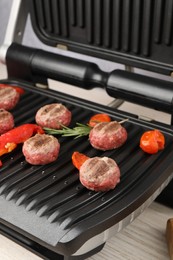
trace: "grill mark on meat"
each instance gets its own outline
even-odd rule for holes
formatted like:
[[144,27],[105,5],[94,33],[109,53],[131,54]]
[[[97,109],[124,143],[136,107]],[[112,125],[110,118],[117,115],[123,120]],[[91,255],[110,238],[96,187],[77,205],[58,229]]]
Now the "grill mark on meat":
[[89,138],[91,144],[94,148],[102,150],[107,150],[114,149],[119,147],[126,141],[127,137],[127,132],[125,128],[121,126],[121,124],[115,121],[111,121],[113,122],[104,123],[100,123],[93,127],[94,128],[90,131]]
[[92,159],[88,165],[88,170],[90,170],[94,167],[98,160],[96,156],[95,158]]
[[94,178],[98,179],[99,177],[104,175],[107,170],[108,172],[109,168],[104,161],[101,161],[97,160],[94,164],[91,160],[91,162],[88,166],[88,174],[90,178],[90,181],[93,179],[91,178],[96,179]]
[[42,165],[50,163],[54,161],[58,158],[58,156],[60,149],[60,145],[58,141],[58,139],[51,135],[42,134],[36,134],[36,135],[30,138],[24,142],[22,149],[24,155],[27,162],[34,165]]
[[120,170],[118,166],[114,160],[110,158],[106,157],[102,157],[102,158],[98,157],[94,157],[89,159],[85,161],[83,165],[81,166],[79,176],[81,182],[86,188],[97,191],[104,191],[115,188],[116,184],[120,182]]
[[63,114],[63,113],[65,110],[64,106],[61,104],[52,104],[44,108],[41,114],[42,115],[47,115],[45,114],[49,113],[49,116],[53,116],[57,114],[58,113],[59,115]]
[[64,105],[60,103],[53,103],[51,104],[45,105],[45,106],[40,108],[37,112],[35,117],[36,123],[43,127],[47,127],[52,128],[59,129],[61,128],[61,124],[67,126],[70,124],[72,115],[70,111]]
[[0,99],[3,100],[8,99],[6,98],[10,99],[15,93],[16,95],[16,90],[12,89],[14,88],[9,87],[5,88],[1,87],[0,90]]
[[50,140],[51,142],[51,138],[46,137],[45,139],[45,137],[40,140],[40,137],[39,139],[35,139],[33,143],[33,146],[35,146],[35,148],[42,147],[40,146],[44,147]]
[[32,144],[33,148],[36,149],[41,148],[39,147],[45,148],[43,147],[47,145],[47,143],[51,142],[52,138],[50,136],[42,135],[44,136],[40,135],[35,135],[35,137],[30,139],[30,144]]
[[115,122],[108,122],[110,123],[105,122],[97,124],[95,127],[96,130],[100,131],[100,134],[109,133],[107,132],[113,133],[111,132],[116,131],[121,128],[121,126],[118,122],[114,121]]

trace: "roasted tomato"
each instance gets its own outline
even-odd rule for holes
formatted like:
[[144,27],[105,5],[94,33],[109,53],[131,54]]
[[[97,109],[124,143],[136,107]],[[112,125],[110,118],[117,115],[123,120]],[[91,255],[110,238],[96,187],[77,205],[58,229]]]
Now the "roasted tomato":
[[89,157],[83,154],[76,151],[74,153],[73,151],[72,158],[72,162],[75,167],[79,170],[83,163],[88,159],[89,159]]
[[165,138],[164,136],[159,130],[155,129],[156,130],[151,130],[146,132],[141,136],[140,143],[140,148],[145,152],[150,154],[154,154],[158,152],[159,150],[163,150],[165,145]]
[[95,114],[95,115],[91,117],[88,124],[90,125],[88,126],[94,127],[97,123],[106,122],[110,122],[111,120],[111,118],[106,114]]

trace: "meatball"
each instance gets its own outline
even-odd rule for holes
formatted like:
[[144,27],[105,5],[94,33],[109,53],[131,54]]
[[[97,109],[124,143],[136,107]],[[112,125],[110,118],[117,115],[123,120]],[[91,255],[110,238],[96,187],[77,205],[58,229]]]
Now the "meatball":
[[56,129],[60,129],[61,127],[61,125],[67,126],[70,124],[71,120],[71,113],[64,105],[56,103],[52,103],[54,104],[49,104],[42,107],[38,110],[36,114],[35,119],[38,125],[45,127]]
[[127,139],[127,132],[125,128],[121,126],[122,125],[115,121],[111,121],[113,122],[104,122],[96,124],[90,132],[89,137],[90,143],[94,148],[105,151],[107,150],[111,150],[119,147],[123,145]]
[[60,149],[60,145],[58,141],[54,136],[43,134],[36,134],[36,135],[30,138],[24,142],[22,149],[24,155],[27,162],[33,165],[43,165],[48,164],[54,161],[58,158],[59,151]]
[[17,104],[20,98],[20,94],[13,88],[11,87],[0,87],[0,108],[7,109],[5,110],[10,110],[14,108]]
[[118,166],[114,160],[110,158],[106,157],[101,158],[99,157],[94,157],[85,161],[82,165],[80,169],[79,176],[80,181],[82,185],[91,190],[98,191],[107,191],[115,188],[115,187],[120,181],[120,170]]
[[14,119],[12,114],[8,111],[5,111],[7,110],[1,108],[0,111],[0,134],[2,134],[8,131],[9,130],[11,130],[14,126]]

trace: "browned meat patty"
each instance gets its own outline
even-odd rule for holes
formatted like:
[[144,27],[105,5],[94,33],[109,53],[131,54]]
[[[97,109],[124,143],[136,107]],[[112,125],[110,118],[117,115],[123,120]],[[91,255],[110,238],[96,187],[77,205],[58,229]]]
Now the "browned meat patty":
[[8,131],[9,130],[11,130],[14,126],[14,120],[13,116],[10,112],[5,110],[5,109],[0,108],[0,134],[2,134]]
[[54,136],[43,134],[36,134],[36,135],[30,138],[24,142],[22,149],[24,155],[27,162],[33,165],[43,165],[48,164],[54,161],[58,158],[60,147],[60,145],[58,141]]
[[0,108],[7,109],[5,110],[10,110],[14,108],[17,104],[20,98],[20,94],[13,88],[11,87],[0,87]]
[[98,191],[107,191],[115,188],[115,187],[120,181],[120,170],[118,166],[114,160],[110,158],[106,157],[101,158],[99,157],[94,157],[89,159],[84,162],[80,169],[79,175],[80,181],[82,185],[91,190]]
[[108,122],[100,123],[96,124],[90,132],[89,137],[90,142],[93,147],[100,150],[111,150],[119,147],[123,145],[127,139],[127,132],[126,130],[122,125],[115,121],[111,121],[113,122]]
[[60,129],[62,124],[63,125],[67,126],[70,124],[71,120],[71,113],[64,105],[56,103],[51,104],[47,105],[46,105],[39,109],[36,114],[35,119],[38,125],[45,127],[56,129]]

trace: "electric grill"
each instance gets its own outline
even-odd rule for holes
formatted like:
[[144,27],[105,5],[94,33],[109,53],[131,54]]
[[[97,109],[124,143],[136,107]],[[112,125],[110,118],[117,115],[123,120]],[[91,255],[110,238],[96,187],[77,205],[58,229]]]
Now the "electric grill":
[[[94,63],[22,45],[21,42],[27,14],[30,14],[33,27],[38,37],[49,46],[62,47],[72,51],[108,60],[170,76],[173,70],[172,59],[173,52],[172,41],[172,12],[173,0],[162,1],[112,0],[70,0],[31,0],[29,1],[14,1],[10,18],[11,34],[6,36],[4,44],[1,48],[1,61],[7,64],[8,78],[0,82],[20,86],[25,90],[20,101],[13,111],[16,126],[27,122],[34,123],[36,111],[42,106],[54,102],[60,102],[67,106],[72,112],[72,119],[71,127],[75,126],[76,122],[87,123],[90,116],[96,113],[108,113],[113,120],[130,119],[123,124],[128,133],[128,140],[120,149],[104,152],[93,149],[89,143],[87,137],[76,139],[66,137],[58,137],[61,147],[59,158],[56,162],[43,166],[32,166],[25,162],[20,145],[13,152],[2,157],[3,166],[0,170],[0,229],[1,233],[46,259],[84,259],[100,250],[108,239],[134,220],[156,198],[172,179],[173,175],[173,131],[172,127],[173,97],[173,84],[169,81],[137,74],[126,70],[103,71]],[[154,121],[146,121],[131,113],[123,112],[114,107],[105,106],[66,94],[52,90],[35,87],[39,84],[45,85],[50,78],[89,90],[94,87],[103,88],[111,97],[136,103],[169,113],[171,117],[170,125]],[[115,159],[121,170],[121,181],[115,189],[107,192],[97,192],[89,191],[80,184],[77,171],[71,163],[71,156],[75,149],[91,157],[96,156],[108,156]],[[144,131],[157,128],[164,133],[166,140],[165,149],[154,155],[148,155],[139,148],[139,140]]]

